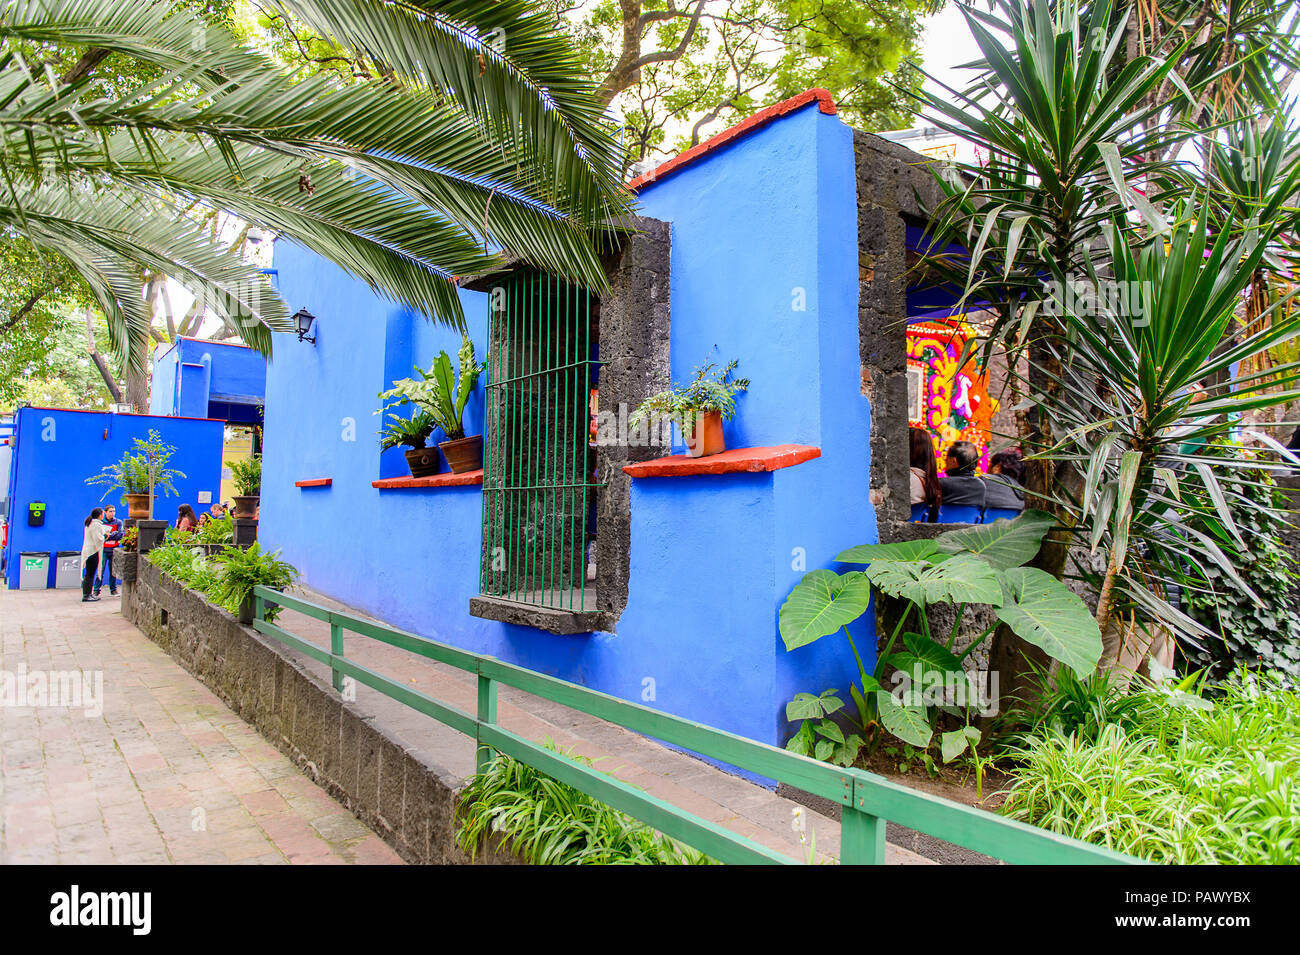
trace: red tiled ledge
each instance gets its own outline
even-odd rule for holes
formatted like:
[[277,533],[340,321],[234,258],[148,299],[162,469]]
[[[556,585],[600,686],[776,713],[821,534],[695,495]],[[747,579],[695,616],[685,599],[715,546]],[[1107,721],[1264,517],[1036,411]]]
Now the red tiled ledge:
[[332,486],[332,478],[315,478],[300,480],[295,482],[295,487],[302,488],[327,487]]
[[796,465],[820,456],[820,449],[812,446],[787,444],[778,446],[730,449],[718,454],[701,457],[676,455],[625,465],[623,471],[634,478],[657,477],[674,477],[734,473],[772,471]]
[[473,471],[458,473],[446,472],[424,477],[399,477],[376,480],[372,482],[372,487],[383,490],[388,489],[431,488],[479,485],[483,484],[483,470],[479,469]]

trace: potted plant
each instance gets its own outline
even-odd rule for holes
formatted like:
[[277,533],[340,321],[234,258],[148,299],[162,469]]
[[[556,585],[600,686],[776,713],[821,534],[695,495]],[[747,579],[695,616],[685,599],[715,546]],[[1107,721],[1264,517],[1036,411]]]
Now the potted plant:
[[234,517],[240,519],[250,519],[256,517],[260,496],[261,466],[261,456],[256,453],[244,459],[224,462],[230,469],[236,492],[234,499]]
[[693,379],[686,385],[675,385],[670,389],[651,396],[641,403],[629,418],[629,427],[635,427],[651,416],[670,417],[678,423],[687,446],[688,456],[695,457],[716,454],[726,450],[721,422],[732,419],[736,412],[735,395],[748,390],[749,379],[731,377],[739,361],[733,360],[717,373],[715,362],[698,368]]
[[151,520],[154,498],[159,490],[171,496],[178,495],[173,482],[174,477],[187,477],[182,471],[167,468],[166,464],[176,449],[171,446],[163,444],[159,432],[150,429],[147,440],[134,438],[134,451],[126,452],[118,463],[103,467],[100,473],[86,480],[86,484],[107,486],[101,500],[120,488],[131,519]]
[[482,468],[482,435],[466,436],[463,427],[463,411],[484,367],[476,361],[473,343],[465,336],[458,353],[459,376],[454,369],[446,351],[441,351],[428,371],[416,368],[419,379],[408,378],[393,382],[393,388],[380,394],[381,399],[394,401],[398,405],[411,403],[432,418],[435,427],[443,432],[447,439],[438,445],[453,472],[461,473]]
[[428,444],[428,439],[436,425],[432,415],[418,409],[410,418],[393,413],[388,414],[389,419],[380,432],[382,450],[403,446],[409,447],[405,455],[412,477],[421,477],[436,474],[441,467],[437,448]]
[[[245,550],[229,545],[219,555],[221,570],[215,579],[209,593],[220,604],[238,615],[239,622],[246,625],[251,624],[254,616],[253,589],[259,585],[281,590],[292,585],[299,575],[295,567],[279,559],[278,552],[269,553],[261,549],[260,544],[255,543]],[[268,608],[267,619],[273,619],[276,608]]]
[[126,529],[120,543],[121,575],[124,584],[133,584],[138,576],[138,561],[139,557],[137,549],[138,535],[138,528],[133,526]]

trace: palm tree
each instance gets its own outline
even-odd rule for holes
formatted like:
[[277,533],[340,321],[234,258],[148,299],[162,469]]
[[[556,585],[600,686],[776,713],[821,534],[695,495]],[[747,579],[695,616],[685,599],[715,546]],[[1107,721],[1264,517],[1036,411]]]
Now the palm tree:
[[[378,67],[379,76],[347,84],[330,75],[297,75],[219,22],[207,22],[179,3],[84,0],[19,0],[0,11],[0,223],[7,235],[28,240],[43,254],[64,257],[89,286],[107,316],[116,355],[136,373],[146,367],[150,315],[142,300],[142,275],[165,274],[183,282],[231,321],[247,343],[269,354],[272,330],[288,328],[288,310],[264,276],[201,226],[219,211],[301,243],[393,299],[439,322],[463,324],[453,277],[490,270],[505,250],[599,290],[604,282],[590,231],[626,212],[630,200],[620,181],[617,145],[570,50],[526,1],[483,3],[394,0],[267,0],[264,9],[303,25]],[[157,78],[125,84],[97,75],[114,52],[133,58]]]

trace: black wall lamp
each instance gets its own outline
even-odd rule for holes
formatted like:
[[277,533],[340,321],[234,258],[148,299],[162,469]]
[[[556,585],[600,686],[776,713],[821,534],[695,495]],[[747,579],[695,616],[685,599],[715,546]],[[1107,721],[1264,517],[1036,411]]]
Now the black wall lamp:
[[298,337],[299,342],[305,341],[315,344],[316,337],[306,337],[315,319],[314,315],[304,308],[297,311],[292,317]]

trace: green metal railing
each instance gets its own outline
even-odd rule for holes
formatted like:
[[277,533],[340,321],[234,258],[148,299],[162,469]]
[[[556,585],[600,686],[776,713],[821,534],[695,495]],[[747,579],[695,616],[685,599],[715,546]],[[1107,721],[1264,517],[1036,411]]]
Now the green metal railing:
[[[511,756],[636,818],[662,832],[726,863],[802,864],[805,860],[792,858],[696,816],[668,802],[502,728],[497,722],[497,685],[505,685],[839,803],[842,808],[840,858],[843,864],[883,864],[885,855],[886,820],[993,857],[1018,864],[1141,864],[1138,859],[913,790],[866,771],[844,769],[528,670],[259,586],[255,590],[255,629],[330,667],[335,689],[340,691],[347,676],[476,740],[480,769],[498,752]],[[346,630],[477,675],[477,710],[474,715],[430,697],[345,657],[342,636]],[[267,603],[294,610],[330,625],[331,647],[328,651],[264,619]]]
[[480,593],[514,602],[575,611],[594,611],[596,602],[587,583],[587,519],[594,485],[588,472],[588,438],[595,297],[584,289],[532,268],[520,268],[504,279],[491,297],[486,389],[482,551],[480,561]]

